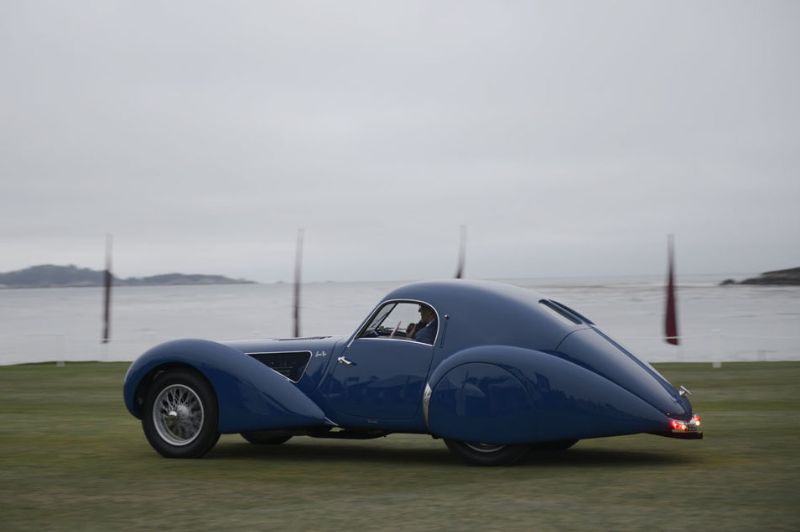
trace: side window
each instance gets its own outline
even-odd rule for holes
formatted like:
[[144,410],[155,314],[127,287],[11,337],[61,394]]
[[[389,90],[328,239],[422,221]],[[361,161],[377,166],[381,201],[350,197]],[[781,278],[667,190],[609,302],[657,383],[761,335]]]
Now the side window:
[[384,338],[413,340],[424,343],[433,344],[435,339],[438,326],[435,312],[429,305],[409,302],[401,302],[397,303],[388,303],[381,307],[359,336],[361,338]]

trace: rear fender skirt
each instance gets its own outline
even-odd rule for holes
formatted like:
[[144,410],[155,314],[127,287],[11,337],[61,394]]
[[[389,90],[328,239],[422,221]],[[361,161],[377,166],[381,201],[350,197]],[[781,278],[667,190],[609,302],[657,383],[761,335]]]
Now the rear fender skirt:
[[480,346],[464,350],[450,357],[434,371],[429,382],[430,396],[426,395],[427,425],[432,434],[457,440],[507,444],[570,439],[579,439],[663,430],[667,422],[665,414],[617,384],[587,369],[555,356],[534,350],[507,346]]
[[141,417],[137,396],[139,386],[150,373],[161,367],[175,365],[192,367],[203,375],[212,386],[216,394],[219,410],[219,431],[225,433],[273,429],[317,426],[325,424],[325,416],[321,409],[285,377],[249,356],[228,346],[206,340],[188,339],[164,343],[146,352],[131,365],[125,378],[124,395],[127,408],[135,417]]

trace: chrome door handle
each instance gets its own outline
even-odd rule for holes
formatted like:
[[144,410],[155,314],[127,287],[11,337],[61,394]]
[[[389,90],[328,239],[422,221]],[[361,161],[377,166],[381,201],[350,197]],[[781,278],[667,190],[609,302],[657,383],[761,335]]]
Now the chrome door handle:
[[345,356],[339,356],[337,359],[338,363],[348,365],[353,365],[353,362],[348,360]]

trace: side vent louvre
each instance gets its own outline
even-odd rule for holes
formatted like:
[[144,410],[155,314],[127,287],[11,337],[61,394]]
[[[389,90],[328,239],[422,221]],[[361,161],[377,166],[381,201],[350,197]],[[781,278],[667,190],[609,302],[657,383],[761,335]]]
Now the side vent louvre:
[[311,352],[291,352],[269,353],[248,353],[248,355],[288,378],[294,382],[298,382],[301,378],[311,356]]

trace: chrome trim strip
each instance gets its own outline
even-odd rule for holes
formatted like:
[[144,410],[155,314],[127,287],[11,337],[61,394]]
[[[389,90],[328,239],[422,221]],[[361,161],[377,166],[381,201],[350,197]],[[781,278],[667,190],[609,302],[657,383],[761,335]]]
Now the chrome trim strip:
[[407,343],[415,343],[429,347],[433,347],[431,344],[408,338],[403,337],[397,338],[392,338],[388,336],[380,336],[382,337],[359,338],[357,339],[364,341],[377,341],[382,342],[391,341]]
[[245,352],[244,354],[248,356],[259,355],[272,355],[304,353],[308,353],[309,357],[299,377],[295,381],[289,378],[260,361],[259,362],[271,370],[276,372],[282,377],[286,378],[288,381],[296,384],[302,379],[313,357],[313,353],[309,350],[288,350],[290,351],[266,352]]

